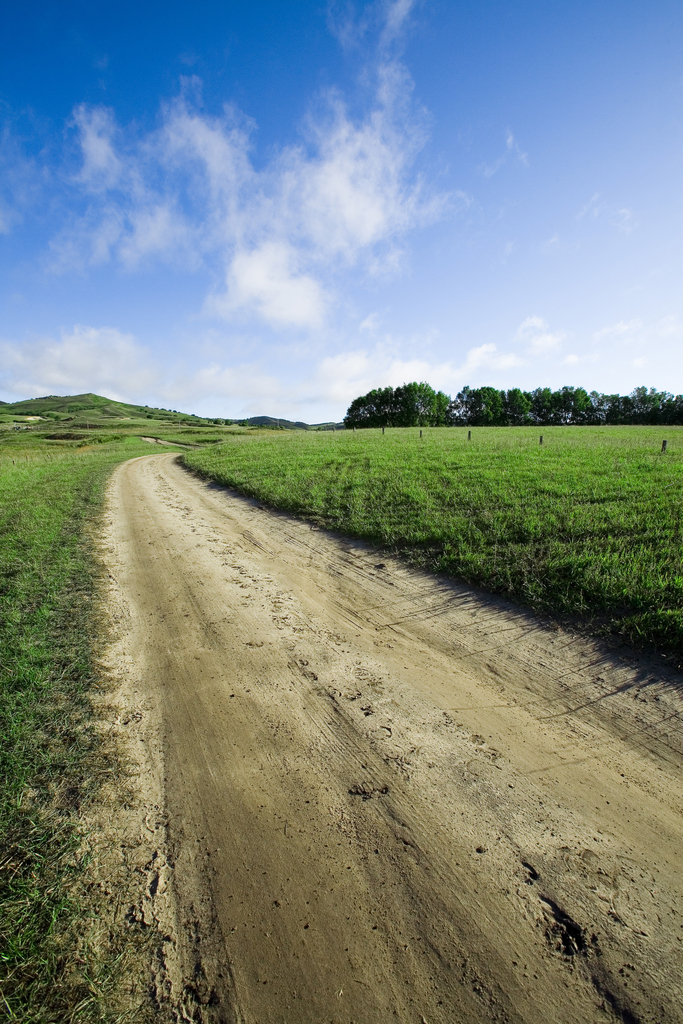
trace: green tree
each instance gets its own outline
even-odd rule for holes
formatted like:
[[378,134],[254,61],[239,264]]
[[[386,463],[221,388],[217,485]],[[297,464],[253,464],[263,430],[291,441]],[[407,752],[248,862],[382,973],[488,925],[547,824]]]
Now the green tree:
[[503,411],[507,424],[512,425],[522,425],[531,421],[529,416],[532,406],[531,394],[521,391],[518,387],[501,393],[504,397],[503,402]]

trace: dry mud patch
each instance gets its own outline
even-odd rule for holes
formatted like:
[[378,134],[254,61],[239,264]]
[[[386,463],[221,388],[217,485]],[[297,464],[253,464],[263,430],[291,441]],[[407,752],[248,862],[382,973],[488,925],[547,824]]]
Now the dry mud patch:
[[118,690],[117,733],[139,769],[121,865],[143,879],[143,897],[125,911],[158,934],[150,991],[159,1014],[176,1020],[266,1022],[345,1022],[598,1021],[654,1022],[681,1021],[683,926],[680,856],[682,826],[680,679],[653,661],[622,656],[455,584],[422,574],[360,543],[332,536],[193,477],[171,455],[153,455],[121,465],[112,478],[104,549],[110,576],[113,641],[106,662]]

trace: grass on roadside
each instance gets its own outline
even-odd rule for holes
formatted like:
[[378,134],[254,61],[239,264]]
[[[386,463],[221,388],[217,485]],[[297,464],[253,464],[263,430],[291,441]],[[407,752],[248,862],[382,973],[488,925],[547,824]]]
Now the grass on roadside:
[[[683,656],[683,583],[681,509],[683,494],[683,429],[639,427],[587,428],[543,428],[543,445],[539,443],[540,430],[528,428],[473,429],[470,442],[464,429],[425,429],[421,440],[417,429],[370,430],[243,436],[207,450],[184,453],[185,464],[224,484],[278,507],[342,531],[401,551],[414,562],[521,601],[536,610],[574,614],[594,619],[634,643],[644,643]],[[660,451],[666,437],[669,450]]]
[[87,915],[78,903],[79,886],[87,860],[81,816],[104,779],[118,768],[96,728],[90,698],[98,640],[93,631],[93,607],[98,571],[87,535],[100,513],[106,479],[112,467],[125,458],[150,452],[150,446],[134,439],[112,439],[84,448],[78,441],[55,443],[20,434],[6,435],[0,448],[0,653],[0,1014],[5,1021],[37,1022],[112,1020],[105,995],[115,979],[114,962],[122,951],[114,936],[108,950],[91,950],[83,923]]

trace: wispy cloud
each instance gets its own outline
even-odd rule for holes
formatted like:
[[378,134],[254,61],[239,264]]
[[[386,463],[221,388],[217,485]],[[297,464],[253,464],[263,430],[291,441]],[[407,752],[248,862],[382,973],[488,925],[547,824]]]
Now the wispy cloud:
[[618,228],[623,234],[628,234],[637,227],[637,221],[632,210],[627,207],[617,207],[606,201],[601,201],[602,193],[596,192],[581,208],[576,216],[577,221],[589,217],[595,219],[604,215],[611,226]]
[[328,5],[328,27],[345,49],[358,48],[370,37],[374,35],[378,37],[380,53],[395,48],[403,41],[408,24],[410,15],[416,4],[416,0],[378,0],[358,5],[349,0],[332,0]]
[[121,159],[116,153],[116,141],[117,127],[113,110],[103,107],[88,108],[84,103],[74,109],[71,124],[77,129],[82,157],[82,165],[74,179],[88,190],[96,193],[112,189],[119,184],[124,173],[124,165]]
[[683,324],[677,315],[673,314],[664,317],[657,323],[657,333],[662,337],[666,337],[683,336]]
[[301,143],[285,147],[257,170],[252,157],[253,123],[232,108],[215,117],[202,111],[200,80],[184,79],[179,97],[162,107],[158,128],[144,136],[118,125],[111,109],[79,105],[71,119],[81,153],[80,167],[71,176],[71,185],[86,201],[86,211],[52,240],[53,269],[63,271],[112,261],[129,270],[159,260],[194,269],[207,265],[218,280],[207,299],[206,312],[224,317],[255,316],[275,326],[319,328],[334,297],[334,274],[361,265],[368,274],[392,273],[400,264],[401,240],[409,230],[439,218],[449,206],[449,196],[431,192],[413,169],[415,158],[427,140],[426,117],[412,104],[412,79],[390,48],[403,29],[413,4],[407,0],[376,6],[383,19],[371,71],[375,89],[368,113],[354,118],[340,94],[330,90],[304,123]]
[[613,341],[617,340],[624,341],[629,341],[642,331],[644,324],[641,319],[636,318],[627,322],[623,320],[611,325],[603,327],[593,333],[593,339],[596,343],[600,343],[606,340]]
[[158,368],[148,351],[137,343],[133,336],[108,327],[100,328],[78,325],[58,339],[40,338],[20,344],[8,341],[0,342],[0,388],[4,393],[24,397],[36,397],[49,393],[71,394],[96,391],[118,400],[130,400],[132,392],[142,395],[154,388],[158,378]]
[[614,211],[610,218],[610,224],[623,232],[628,235],[638,225],[631,209],[624,207]]
[[560,243],[559,235],[556,233],[540,245],[540,251],[544,253],[548,253],[556,251]]
[[601,194],[597,191],[584,205],[577,214],[577,219],[582,219],[590,214],[594,217],[598,217],[600,210],[599,200]]
[[28,158],[12,133],[10,124],[7,123],[0,128],[0,235],[8,234],[23,220],[25,211],[34,205],[44,183],[41,179],[41,172],[35,160]]
[[524,343],[527,353],[534,356],[541,356],[556,352],[561,348],[565,335],[560,331],[551,331],[547,322],[539,316],[528,316],[516,330],[515,341]]
[[489,178],[496,174],[498,170],[512,160],[516,160],[525,167],[529,166],[528,154],[522,150],[515,138],[511,130],[507,128],[505,134],[505,150],[503,154],[491,164],[482,164],[480,170],[484,177]]

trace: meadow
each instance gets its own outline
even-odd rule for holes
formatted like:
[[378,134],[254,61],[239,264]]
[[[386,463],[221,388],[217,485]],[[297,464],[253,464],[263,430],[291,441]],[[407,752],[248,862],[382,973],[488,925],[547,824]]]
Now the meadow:
[[677,427],[549,427],[543,428],[472,428],[442,428],[399,429],[233,436],[221,444],[183,454],[184,464],[217,481],[276,507],[397,551],[414,564],[456,577],[544,612],[579,617],[592,628],[618,634],[627,641],[683,656],[683,581],[681,517],[683,482],[683,430]]
[[127,457],[150,453],[150,445],[134,438],[100,432],[96,444],[84,439],[53,441],[25,432],[4,431],[0,439],[0,780],[0,1003],[3,1020],[29,1022],[110,1020],[106,1007],[126,938],[119,934],[107,950],[92,949],[81,886],[87,869],[88,845],[81,821],[89,803],[97,798],[100,782],[120,769],[103,743],[91,705],[99,640],[93,612],[99,573],[91,542],[98,525],[106,480],[113,466]]
[[95,613],[99,573],[95,551],[106,481],[113,467],[127,458],[164,452],[139,438],[146,434],[178,442],[186,466],[275,507],[399,552],[414,564],[463,579],[547,613],[577,616],[592,628],[614,631],[627,640],[683,656],[683,583],[681,519],[683,480],[683,429],[674,427],[580,427],[543,429],[521,428],[472,428],[430,428],[344,431],[263,431],[232,425],[170,421],[170,417],[131,409],[120,419],[87,409],[89,428],[76,419],[84,410],[57,410],[58,420],[25,421],[31,430],[11,430],[18,415],[8,409],[0,436],[0,930],[0,1002],[5,1020],[33,1022],[114,1020],[111,1007],[130,935],[112,928],[107,948],[92,947],[84,890],[89,854],[83,823],[103,781],[123,769],[103,741],[91,703],[102,633]]

